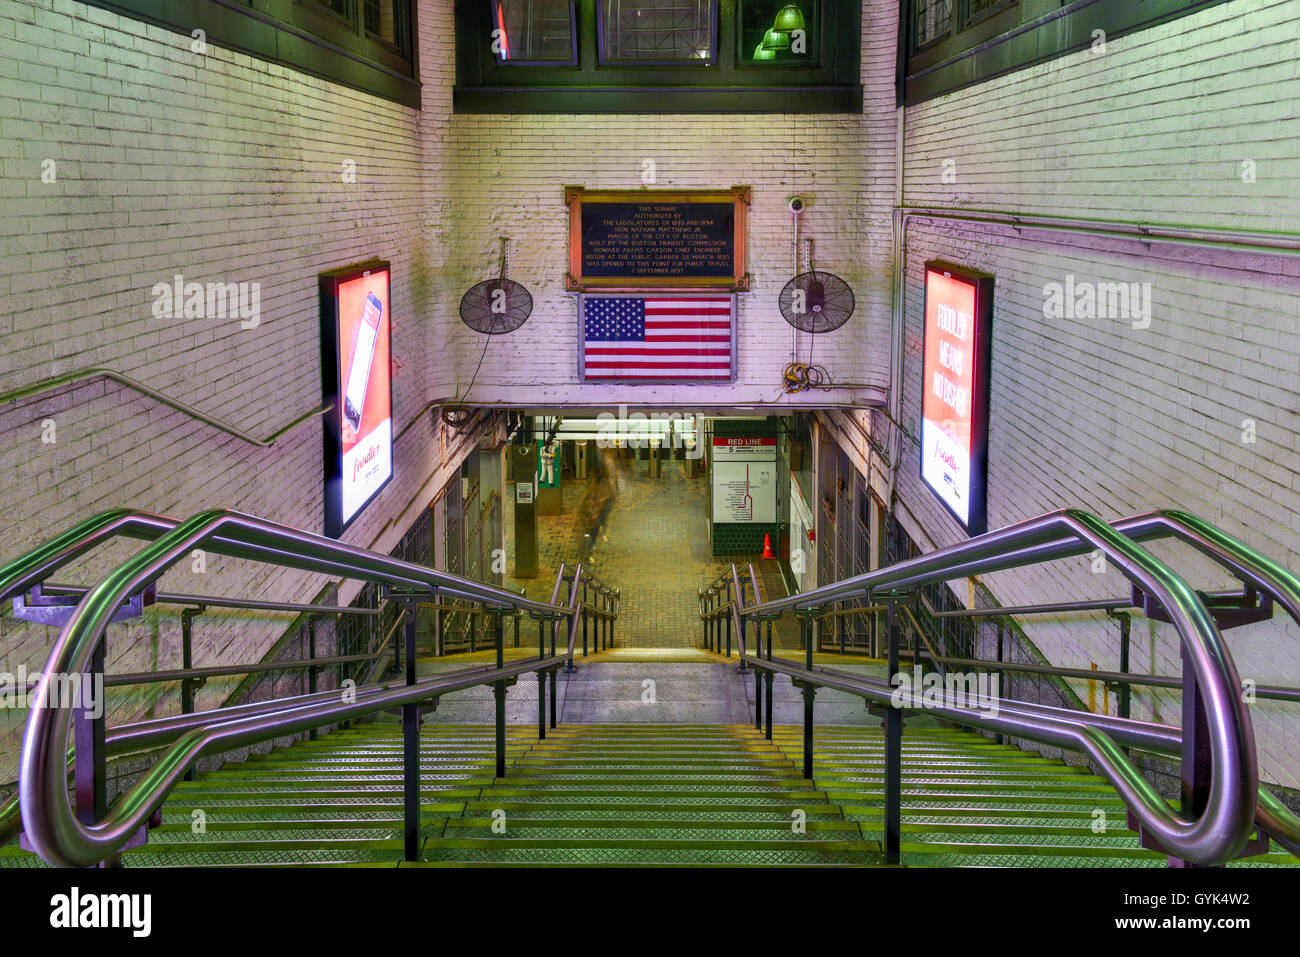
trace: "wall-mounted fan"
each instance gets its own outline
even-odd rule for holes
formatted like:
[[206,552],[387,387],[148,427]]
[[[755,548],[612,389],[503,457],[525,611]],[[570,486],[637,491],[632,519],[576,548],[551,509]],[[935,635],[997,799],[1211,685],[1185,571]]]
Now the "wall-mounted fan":
[[855,311],[856,301],[851,289],[845,281],[832,273],[816,270],[811,261],[811,241],[808,241],[809,255],[807,268],[784,286],[779,298],[779,307],[784,318],[795,329],[808,333],[819,334],[833,331],[844,325]]
[[476,331],[490,335],[513,332],[524,324],[531,314],[533,303],[532,296],[523,285],[508,278],[509,256],[509,239],[502,239],[501,273],[499,277],[478,283],[465,293],[460,303],[459,311],[462,321]]
[[[522,326],[532,314],[533,298],[523,285],[508,278],[509,266],[509,239],[502,237],[500,272],[499,277],[481,282],[470,288],[462,297],[459,307],[460,318],[471,329],[490,336],[513,332]],[[462,404],[473,386],[491,338],[484,341],[484,348],[473,376],[459,402],[442,410],[441,415],[442,421],[459,432],[468,424],[472,413]]]

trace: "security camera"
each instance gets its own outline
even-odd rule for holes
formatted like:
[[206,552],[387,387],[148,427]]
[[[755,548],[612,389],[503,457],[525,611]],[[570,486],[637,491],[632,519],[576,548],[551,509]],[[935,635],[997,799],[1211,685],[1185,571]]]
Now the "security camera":
[[787,204],[790,211],[795,214],[799,214],[803,212],[805,208],[805,200],[799,196],[795,196],[788,199]]

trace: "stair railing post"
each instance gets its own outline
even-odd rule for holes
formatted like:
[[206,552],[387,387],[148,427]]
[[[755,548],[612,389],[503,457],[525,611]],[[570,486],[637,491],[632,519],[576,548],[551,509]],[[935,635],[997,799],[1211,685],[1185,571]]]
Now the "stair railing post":
[[[803,681],[802,685],[804,720],[803,764],[803,777],[809,780],[813,778],[814,744],[814,709],[816,689],[810,681]],[[813,617],[818,609],[809,608],[798,610],[802,617],[801,625],[806,653],[806,671],[812,671],[813,667],[812,635]]]
[[[903,725],[903,711],[892,703],[885,713],[885,844],[886,864],[899,865],[901,858],[901,748]],[[891,685],[899,672],[899,640],[897,614],[898,593],[892,590],[886,603],[887,609],[888,673]]]
[[588,654],[588,613],[587,609],[588,593],[588,582],[583,581],[582,585],[580,603],[580,608],[583,654],[585,658]]
[[[182,668],[188,670],[193,667],[192,650],[192,623],[195,618],[202,614],[203,609],[199,608],[184,608],[181,613],[182,651]],[[181,683],[181,706],[182,714],[192,714],[194,710],[194,695],[195,685],[192,679],[183,679]]]
[[[1185,646],[1183,646],[1181,657],[1182,667],[1182,741],[1180,766],[1181,788],[1181,814],[1193,818],[1200,816],[1205,810],[1210,792],[1213,770],[1209,728],[1205,703]],[[1198,866],[1188,861],[1170,856],[1169,866],[1175,868],[1193,868]]]
[[[316,656],[315,625],[318,617],[313,615],[308,617],[307,628],[307,656],[309,660],[314,661]],[[308,693],[313,695],[317,690],[317,667],[313,665],[307,669]],[[318,736],[316,727],[308,731],[308,741],[316,741]]]
[[[181,613],[182,647],[182,667],[187,670],[193,668],[192,647],[192,630],[193,620],[205,612],[204,605],[193,608],[184,608]],[[183,714],[193,714],[195,705],[195,692],[201,683],[198,679],[186,678],[181,681],[181,709]],[[315,668],[309,670],[310,691],[315,691]],[[192,768],[185,773],[183,780],[189,782],[195,781],[195,772]],[[315,732],[313,729],[310,739],[315,740]],[[309,619],[309,631],[311,626],[311,619]]]
[[709,651],[714,650],[714,607],[715,603],[713,594],[709,594],[705,598],[705,649]]
[[[546,707],[547,687],[547,669],[539,668],[537,673],[538,689],[538,739],[543,741],[546,737],[546,730],[547,712]],[[539,659],[546,659],[546,640],[545,631],[547,618],[538,618],[539,633]]]
[[554,666],[549,669],[550,696],[549,700],[550,716],[549,714],[550,727],[554,730],[557,726],[557,702],[558,694],[557,690],[558,676],[558,667]]
[[[418,703],[412,702],[402,705],[404,773],[404,859],[409,862],[418,860],[420,849],[420,811],[421,803],[420,766],[420,719]],[[416,601],[414,597],[405,599],[404,608],[406,619],[404,625],[405,663],[405,685],[410,686],[416,683]]]
[[[766,717],[765,736],[768,741],[773,739],[773,696],[774,674],[770,669],[765,675]],[[773,634],[773,620],[769,618],[767,624],[766,658],[770,663],[773,658],[773,650],[772,646]]]
[[[996,661],[1001,664],[1004,659],[1004,636],[1006,624],[1000,617],[997,620],[996,653]],[[1005,736],[999,732],[995,737],[996,743],[1000,745],[1005,744]],[[1003,689],[1009,698],[1010,694],[1010,689],[1005,687]],[[999,671],[999,676],[1005,676],[1010,673],[1003,671]]]
[[[1128,613],[1120,612],[1115,615],[1120,620],[1120,669],[1122,673],[1128,674],[1130,669],[1131,617]],[[1127,682],[1121,685],[1119,692],[1119,717],[1124,718],[1130,718],[1132,686]]]
[[[553,666],[549,671],[550,697],[550,726],[553,730],[557,725],[557,702],[558,668]],[[555,659],[557,655],[557,634],[561,621],[565,621],[563,617],[558,617],[550,624],[550,658]]]
[[714,650],[714,596],[708,593],[705,599],[705,650],[710,651]]
[[57,706],[74,708],[74,738],[75,746],[74,773],[76,816],[83,823],[94,824],[107,813],[106,784],[105,711],[104,669],[106,636],[100,639],[91,657],[89,671],[80,675],[81,685],[74,701],[58,701]]
[[[503,679],[494,682],[495,710],[495,730],[496,778],[505,778],[506,766],[505,715],[506,691],[506,683]],[[504,638],[506,607],[495,607],[496,626],[495,633],[496,667],[500,672],[504,667]]]

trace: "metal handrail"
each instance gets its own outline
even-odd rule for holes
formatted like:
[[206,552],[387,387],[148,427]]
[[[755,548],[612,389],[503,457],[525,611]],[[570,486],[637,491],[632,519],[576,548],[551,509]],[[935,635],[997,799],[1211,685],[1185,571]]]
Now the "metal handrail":
[[[990,670],[1029,674],[1040,674],[1068,678],[1094,680],[1108,684],[1121,685],[1126,684],[1147,687],[1180,688],[1184,685],[1180,677],[1168,675],[1153,675],[1106,671],[1062,668],[1029,662],[1018,663],[980,659],[950,657],[933,652],[929,638],[923,638],[927,648],[927,656],[936,663],[946,666],[966,668],[983,668]],[[1281,686],[1253,686],[1252,691],[1256,698],[1271,700],[1300,702],[1300,688]]]
[[[570,618],[567,652],[568,670],[572,670],[578,634],[584,618],[590,615],[598,622],[603,621],[611,623],[619,619],[621,608],[621,589],[610,586],[593,573],[585,563],[579,562],[574,568],[572,575],[568,573],[566,564],[561,564],[553,591],[553,602],[557,600],[564,581],[570,581],[570,594],[565,612]],[[584,590],[589,587],[595,587],[600,595],[608,597],[608,608],[604,608],[583,598]],[[560,622],[556,621],[555,634],[559,634]],[[586,640],[584,636],[584,656],[586,653]],[[597,637],[597,652],[601,649]]]
[[[169,517],[132,509],[120,508],[101,512],[75,525],[8,563],[0,568],[0,602],[18,596],[91,550],[117,537],[128,537],[152,541],[176,528],[178,521]],[[236,541],[218,534],[209,542],[209,550],[225,556],[274,563],[280,556],[275,550]]]
[[[263,663],[231,669],[205,669],[106,676],[103,685],[109,687],[181,680],[194,677],[211,677],[223,674],[246,674],[287,670],[305,670],[323,665],[377,660],[387,655],[391,641],[406,612],[402,608],[387,634],[373,652],[350,656],[308,659],[297,661]],[[200,727],[209,722],[215,710],[163,717],[119,726],[105,731],[105,756],[125,754],[171,741],[180,733]],[[217,709],[223,717],[257,714],[280,710],[287,706],[334,699],[338,696],[337,688],[298,696],[260,701]],[[16,790],[0,802],[0,845],[21,829],[20,791]],[[385,684],[356,691],[358,698],[395,685]],[[67,762],[72,762],[75,757],[75,747],[68,748]],[[34,684],[25,689],[29,692],[36,688]]]
[[[1036,615],[1054,615],[1103,611],[1108,612],[1121,611],[1142,607],[1134,603],[1133,597],[1072,602],[1048,603],[1020,606],[997,606],[988,608],[958,609],[942,611],[935,609],[923,593],[920,598],[927,615],[935,619],[956,618],[994,618]],[[1213,591],[1204,593],[1207,597],[1225,599],[1246,597],[1235,591]]]
[[[1176,510],[1158,510],[1111,522],[1111,526],[1133,540],[1142,542],[1172,537],[1184,541],[1284,607],[1293,620],[1300,624],[1300,580],[1290,571],[1219,528],[1191,514]],[[904,609],[931,660],[942,667],[978,668],[1155,687],[1182,688],[1183,680],[1175,676],[1147,675],[1065,669],[1047,665],[1005,663],[976,659],[954,658],[938,654],[909,609]],[[934,610],[925,594],[918,592],[921,604],[931,617],[944,618],[1010,617],[1020,615],[1107,611],[1136,607],[1132,598],[980,609]],[[1300,857],[1300,817],[1263,787],[1258,788],[1256,820],[1276,841]],[[1300,702],[1300,689],[1282,686],[1254,686],[1255,698]],[[1053,560],[1081,553],[1073,543],[1063,540],[1034,551],[1039,561]],[[1221,590],[1201,593],[1210,598],[1228,599],[1247,597],[1238,592]],[[843,613],[885,610],[879,605],[849,609]],[[842,612],[822,612],[816,617],[830,617]]]
[[[345,606],[318,605],[309,603],[275,602],[212,596],[157,592],[153,599],[154,603],[246,610],[317,614],[365,616],[377,616],[383,613],[382,608],[364,608]],[[46,582],[41,584],[42,592],[47,595],[84,596],[87,588]]]
[[[833,601],[865,596],[869,603],[872,592],[910,588],[955,578],[1038,563],[1044,550],[1070,550],[1072,554],[1098,549],[1130,580],[1162,603],[1179,635],[1208,716],[1208,742],[1213,771],[1203,812],[1196,819],[1184,819],[1167,804],[1108,735],[1082,722],[1082,728],[1044,719],[1043,726],[1008,729],[1027,738],[1086,751],[1113,783],[1144,828],[1172,854],[1199,863],[1218,863],[1232,858],[1244,848],[1254,824],[1258,781],[1252,718],[1238,690],[1241,684],[1236,668],[1211,616],[1192,587],[1134,541],[1090,513],[1069,509],[1043,515],[928,554],[791,597],[747,607],[746,617],[812,609]],[[992,727],[985,718],[966,709],[948,708],[944,717],[978,727]],[[801,681],[811,673],[797,667]]]
[[103,376],[113,380],[193,418],[206,423],[249,444],[264,448],[271,447],[276,440],[303,422],[326,413],[333,408],[332,404],[324,405],[302,415],[264,439],[260,439],[230,424],[215,418],[181,401],[158,391],[124,374],[108,368],[95,367],[48,378],[27,386],[0,394],[0,406],[78,382]]
[[579,562],[575,568],[571,585],[569,602],[570,618],[569,638],[567,650],[567,657],[570,668],[572,665],[580,622],[580,616],[576,613],[579,606],[581,581],[584,568],[584,563]]
[[[123,600],[150,584],[193,549],[221,542],[274,555],[274,564],[315,572],[342,573],[347,577],[434,594],[444,592],[477,600],[493,608],[536,612],[545,617],[568,614],[568,609],[534,601],[496,587],[471,581],[230,510],[204,511],[177,525],[123,563],[84,596],[55,643],[29,713],[20,764],[20,803],[26,832],[32,847],[49,863],[75,866],[92,864],[119,850],[142,825],[197,756],[219,743],[231,747],[357,717],[397,705],[410,705],[427,698],[428,683],[414,682],[364,702],[313,706],[288,714],[277,713],[211,725],[188,733],[98,822],[88,825],[77,819],[67,794],[65,761],[72,716],[69,708],[51,707],[49,683],[59,675],[87,673],[111,617]],[[520,663],[449,689],[491,683],[538,667],[537,663]]]
[[[338,693],[325,692],[327,701],[228,719],[220,710],[201,714],[207,721],[181,733],[173,745],[120,800],[104,819],[89,827],[76,820],[66,795],[66,782],[50,774],[30,786],[31,775],[25,771],[19,790],[26,835],[35,851],[48,863],[58,866],[91,866],[123,847],[201,756],[218,753],[424,701],[467,688],[489,685],[555,664],[551,659],[526,659],[501,668],[481,668],[427,678],[412,684],[399,683],[340,704]],[[35,799],[47,802],[32,807]]]
[[[1111,526],[1134,541],[1143,542],[1171,537],[1181,540],[1281,605],[1295,622],[1300,626],[1300,579],[1289,570],[1213,524],[1182,510],[1154,510],[1112,522]],[[1257,811],[1257,817],[1270,833],[1293,853],[1300,855],[1300,817],[1261,788],[1259,800],[1264,809]],[[1067,539],[1041,545],[1034,550],[1041,562],[1080,554]],[[1270,688],[1269,691],[1285,692],[1291,689]]]

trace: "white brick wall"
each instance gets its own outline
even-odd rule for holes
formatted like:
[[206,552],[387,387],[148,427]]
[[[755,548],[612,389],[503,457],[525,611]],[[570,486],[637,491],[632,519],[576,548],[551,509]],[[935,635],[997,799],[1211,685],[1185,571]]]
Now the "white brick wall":
[[[532,318],[508,343],[490,346],[471,397],[483,402],[616,404],[620,403],[691,407],[776,402],[804,406],[876,397],[887,381],[889,290],[889,210],[894,196],[894,56],[897,16],[888,4],[869,5],[863,26],[863,76],[867,105],[863,115],[584,116],[454,115],[451,125],[451,196],[439,207],[441,215],[455,220],[456,243],[448,251],[447,269],[455,291],[495,274],[500,235],[513,239],[512,277],[528,285],[536,301]],[[738,377],[735,386],[617,386],[577,383],[577,297],[564,292],[568,239],[564,186],[617,189],[642,188],[642,163],[648,158],[657,165],[656,189],[754,186],[747,267],[753,276],[753,293],[739,295]],[[775,307],[778,293],[793,274],[792,223],[785,201],[795,193],[813,201],[803,219],[803,236],[814,239],[817,265],[848,280],[858,299],[857,313],[843,329],[818,340],[813,360],[827,367],[838,382],[868,385],[871,389],[781,396],[781,372],[790,359],[791,330]],[[483,338],[465,329],[455,317],[456,293],[446,298],[448,330],[463,378],[474,372]],[[808,361],[808,337],[800,336],[799,360]]]
[[[422,111],[415,111],[226,50],[190,53],[188,38],[68,0],[0,0],[0,244],[0,390],[85,366],[108,365],[263,436],[319,401],[317,272],[375,256],[394,262],[395,425],[406,427],[428,400],[462,394],[484,343],[455,317],[461,292],[495,272],[498,237],[514,239],[513,275],[531,287],[537,307],[528,326],[490,347],[471,400],[508,403],[754,404],[774,399],[791,338],[773,303],[792,266],[787,195],[810,195],[805,234],[817,240],[818,263],[854,284],[859,312],[847,328],[819,342],[817,354],[841,381],[887,385],[890,231],[894,186],[893,65],[897,3],[869,0],[863,26],[863,116],[452,116],[451,0],[420,0]],[[906,422],[917,423],[921,262],[938,255],[997,273],[989,520],[995,526],[1068,504],[1112,517],[1171,503],[1201,513],[1289,566],[1300,564],[1295,327],[1296,261],[1273,257],[1148,250],[1131,243],[918,223],[909,236]],[[906,202],[1231,227],[1294,229],[1298,1],[1239,0],[1111,43],[1106,55],[1076,54],[908,110]],[[567,232],[562,186],[638,187],[644,158],[656,160],[660,187],[755,186],[749,260],[756,292],[741,299],[740,380],[734,388],[585,387],[576,382],[576,300],[562,292]],[[0,515],[0,560],[101,509],[126,504],[179,516],[223,504],[308,528],[320,528],[320,427],[304,424],[267,451],[249,447],[117,386],[96,381],[0,409],[0,470],[19,499]],[[462,454],[443,455],[427,415],[399,440],[397,478],[346,537],[387,550]],[[1043,320],[1042,287],[1072,271],[1080,278],[1152,282],[1156,305],[1152,329],[1137,333],[1120,322]],[[263,323],[153,320],[150,287],[178,272],[193,280],[261,282]],[[171,589],[305,601],[321,587],[321,578],[213,558],[201,588],[184,569],[163,581]],[[1005,604],[1124,593],[1117,575],[1093,576],[1080,560],[1029,574],[1001,573],[987,582]],[[1278,625],[1228,634],[1243,674],[1263,682],[1300,682],[1295,629]],[[180,655],[175,618],[112,630],[110,670],[176,666]],[[1114,629],[1071,622],[1031,626],[1031,637],[1060,665],[1114,664]],[[280,633],[277,621],[227,620],[205,617],[196,660],[256,659]],[[899,491],[919,537],[946,545],[960,533],[916,479],[916,450],[907,447]],[[1297,785],[1283,758],[1297,750],[1297,723],[1280,708],[1256,707],[1264,776]],[[5,616],[0,618],[0,670],[40,666],[50,636]],[[1159,630],[1135,636],[1134,667],[1173,673],[1177,645]],[[122,699],[113,722],[173,707],[140,695]],[[12,776],[13,715],[0,716],[0,782]],[[88,581],[121,547],[66,573],[65,580]],[[1138,710],[1177,720],[1168,697],[1140,698]],[[1248,447],[1236,439],[1243,418],[1257,420],[1260,441]],[[44,418],[58,422],[58,444],[39,442]],[[957,159],[956,186],[940,182],[943,159]],[[58,182],[41,183],[42,160],[58,163]],[[344,159],[357,162],[356,186],[338,176]],[[1242,183],[1239,163],[1254,160],[1258,182]],[[1199,565],[1196,585],[1224,582]],[[801,398],[809,404],[852,397],[833,393]],[[215,700],[231,685],[211,683],[205,693]]]
[[[320,404],[318,272],[374,257],[393,264],[394,418],[398,433],[453,380],[426,316],[437,288],[444,234],[425,220],[431,197],[441,196],[452,56],[437,40],[450,29],[450,3],[421,3],[421,74],[431,97],[428,110],[416,111],[211,45],[205,57],[190,52],[190,38],[69,0],[0,0],[0,251],[0,392],[82,367],[109,366],[261,437]],[[228,506],[311,530],[322,529],[321,426],[306,422],[268,449],[252,447],[112,383],[99,380],[0,408],[0,471],[14,495],[0,517],[0,561],[7,560],[97,511],[124,504],[181,518],[212,506]],[[431,416],[426,415],[398,440],[396,478],[345,537],[359,544],[389,550],[468,449],[454,445],[444,462]],[[151,287],[179,273],[189,281],[261,282],[261,324],[247,332],[234,320],[153,319]],[[213,557],[201,582],[183,565],[162,580],[164,589],[287,601],[309,601],[325,578]],[[116,672],[179,667],[181,646],[175,608],[109,631],[108,669]],[[286,616],[223,616],[212,612],[196,629],[195,663],[256,661],[286,626]],[[42,667],[52,634],[14,621],[7,610],[0,617],[0,671]],[[174,688],[155,704],[156,689],[112,696],[111,724],[175,708]],[[20,713],[0,713],[0,783],[13,778]],[[60,576],[61,581],[91,582],[119,546]],[[200,702],[210,707],[235,687],[235,679],[208,683]],[[57,422],[57,444],[41,444],[41,422]],[[40,180],[45,158],[58,164],[55,184]],[[342,162],[356,162],[356,185],[343,183]]]
[[[1300,568],[1300,378],[1294,335],[1300,258],[1142,245],[1134,242],[916,221],[908,234],[905,420],[915,433],[919,425],[923,263],[937,257],[996,273],[989,476],[989,523],[993,528],[1068,505],[1111,519],[1151,508],[1181,506],[1221,526],[1290,568]],[[1079,53],[910,108],[907,117],[905,203],[1250,230],[1296,230],[1300,160],[1296,154],[1300,2],[1239,0],[1109,43],[1106,54]],[[1073,273],[1079,281],[1151,282],[1154,304],[1151,328],[1137,331],[1123,319],[1044,319],[1044,286]],[[1023,572],[1002,572],[985,580],[1004,605],[1126,595],[1128,586],[1119,574],[1093,575],[1087,558]],[[1243,677],[1265,684],[1300,684],[1300,630],[1280,619],[1225,634]],[[1028,634],[1053,664],[1111,669],[1118,664],[1118,627],[1101,619],[1074,618],[1064,622],[1024,621]],[[1296,708],[1260,703],[1253,710],[1264,778],[1295,787],[1300,729]],[[919,481],[918,450],[907,442],[899,481],[905,519],[937,546],[960,540],[959,529]],[[1179,674],[1178,643],[1168,629],[1135,621],[1132,668],[1165,674]],[[1225,587],[1230,581],[1183,547],[1161,546],[1156,554],[1177,559],[1195,587]],[[1133,713],[1180,724],[1176,696],[1136,695]],[[940,175],[946,159],[956,160],[957,183],[945,185]],[[1258,442],[1240,441],[1245,419],[1257,422]],[[1257,182],[1243,183],[1241,163],[1255,161]]]

